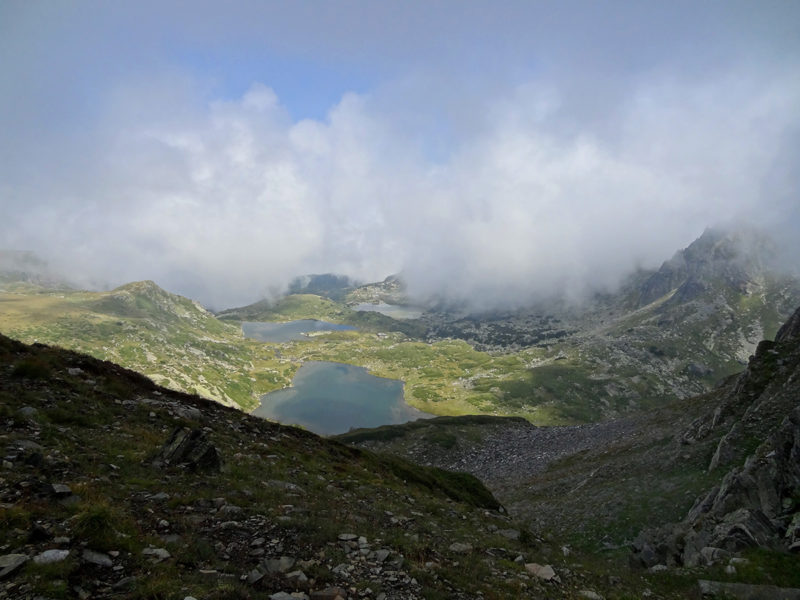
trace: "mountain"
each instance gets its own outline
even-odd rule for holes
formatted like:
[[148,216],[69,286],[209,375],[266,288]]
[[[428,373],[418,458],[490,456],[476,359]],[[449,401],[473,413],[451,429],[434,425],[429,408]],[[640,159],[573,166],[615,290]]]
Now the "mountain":
[[744,371],[707,394],[664,404],[656,409],[593,425],[540,428],[521,420],[464,417],[448,418],[351,432],[337,437],[340,441],[445,468],[469,471],[481,479],[512,514],[525,520],[534,537],[559,539],[576,552],[603,552],[606,557],[629,558],[634,569],[647,569],[654,581],[661,576],[685,584],[708,578],[722,582],[710,587],[732,597],[796,597],[797,589],[784,592],[771,588],[749,588],[751,584],[799,587],[800,501],[800,309],[778,331],[775,341],[762,341]]
[[361,285],[356,281],[346,276],[333,274],[313,274],[301,276],[294,279],[290,284],[288,290],[289,294],[312,294],[338,301],[343,300],[349,291]]
[[631,276],[619,292],[594,296],[578,306],[554,301],[515,311],[469,315],[430,311],[422,316],[429,342],[449,337],[466,340],[477,349],[497,353],[515,352],[527,358],[531,367],[500,382],[479,378],[472,381],[474,391],[494,394],[498,405],[524,402],[557,410],[564,422],[584,422],[607,418],[641,407],[651,407],[668,400],[706,392],[726,377],[743,369],[761,339],[772,337],[800,300],[800,274],[779,268],[777,252],[766,233],[753,231],[728,232],[710,229],[655,271],[641,271]]
[[167,387],[201,394],[225,404],[249,409],[257,404],[257,395],[288,383],[290,379],[270,370],[274,361],[273,353],[244,339],[238,327],[220,321],[196,302],[167,292],[149,280],[128,284],[107,292],[90,292],[74,290],[29,289],[24,292],[0,293],[0,330],[20,340],[60,345],[91,354],[98,358],[112,360],[140,371]]
[[348,305],[355,305],[361,303],[380,303],[406,305],[410,303],[406,287],[401,275],[397,274],[389,276],[382,281],[358,286],[347,294],[346,299]]

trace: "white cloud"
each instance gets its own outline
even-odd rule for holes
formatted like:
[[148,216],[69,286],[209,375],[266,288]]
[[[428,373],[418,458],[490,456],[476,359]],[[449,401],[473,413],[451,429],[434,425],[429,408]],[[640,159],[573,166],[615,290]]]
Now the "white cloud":
[[[219,308],[249,302],[284,287],[295,274],[332,271],[372,280],[403,269],[413,292],[488,305],[516,303],[560,291],[577,297],[592,287],[612,287],[637,264],[655,266],[715,222],[738,219],[775,227],[784,240],[800,239],[797,168],[800,157],[800,87],[796,75],[796,34],[775,4],[751,20],[752,4],[733,5],[724,24],[711,9],[682,8],[645,14],[629,6],[614,17],[615,31],[591,3],[530,13],[529,3],[509,4],[504,17],[478,2],[454,16],[445,4],[431,13],[369,6],[371,21],[357,11],[327,11],[310,19],[302,7],[264,18],[265,4],[242,2],[242,16],[202,5],[181,31],[172,31],[147,11],[97,12],[98,26],[81,30],[81,14],[62,7],[68,27],[5,8],[23,27],[0,29],[0,59],[0,124],[8,134],[0,143],[0,196],[6,217],[0,221],[0,246],[37,250],[86,282],[116,284],[145,277]],[[322,118],[294,120],[269,78],[257,75],[282,53],[337,69],[369,65],[383,73],[364,93],[344,93]],[[258,56],[242,68],[257,82],[243,93],[219,95],[195,64],[224,52],[209,42],[218,32],[233,57]],[[192,54],[191,68],[163,60],[167,39]],[[142,43],[133,55],[112,35],[123,23]],[[73,85],[65,73],[77,73],[82,85]],[[28,35],[38,22],[45,28],[39,36]],[[697,18],[681,29],[687,10]]]

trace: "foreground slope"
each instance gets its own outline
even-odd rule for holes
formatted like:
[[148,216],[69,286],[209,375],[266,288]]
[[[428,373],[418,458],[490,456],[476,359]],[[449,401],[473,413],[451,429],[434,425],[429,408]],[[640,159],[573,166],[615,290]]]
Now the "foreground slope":
[[441,467],[469,471],[482,479],[513,514],[526,518],[533,535],[565,541],[575,548],[618,557],[621,565],[627,562],[635,539],[634,565],[657,569],[653,576],[675,579],[686,585],[704,576],[732,582],[800,586],[800,411],[800,308],[779,331],[775,342],[762,341],[746,370],[707,394],[670,403],[653,411],[593,425],[540,428],[518,420],[464,417],[351,432],[337,438],[369,449],[385,451]]
[[[264,598],[278,592],[319,592],[334,585],[348,598],[473,598],[479,592],[488,598],[543,597],[552,593],[548,585],[532,578],[521,562],[534,559],[536,550],[506,531],[514,528],[482,485],[471,476],[451,474],[352,449],[303,431],[267,422],[203,399],[160,388],[137,373],[82,355],[41,346],[27,346],[0,336],[0,437],[4,450],[0,497],[0,597],[20,599],[37,597],[212,598]],[[574,590],[567,581],[557,592],[570,597]]]

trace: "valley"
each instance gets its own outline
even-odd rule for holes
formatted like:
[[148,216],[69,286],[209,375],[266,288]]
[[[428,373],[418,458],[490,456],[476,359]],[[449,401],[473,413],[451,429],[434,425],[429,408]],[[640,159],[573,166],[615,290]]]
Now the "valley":
[[[416,319],[396,319],[379,312],[353,310],[364,302],[404,307],[409,301],[401,281],[396,276],[376,284],[358,285],[346,278],[316,275],[294,285],[288,296],[212,314],[193,301],[167,292],[151,282],[132,283],[109,292],[86,292],[56,287],[20,271],[6,275],[0,290],[0,331],[24,341],[54,344],[88,353],[138,370],[169,387],[202,395],[251,411],[264,393],[288,387],[300,366],[307,361],[339,362],[365,368],[373,375],[403,381],[406,404],[433,415],[467,415],[519,416],[537,425],[590,423],[620,416],[708,391],[731,374],[741,371],[760,340],[770,336],[800,302],[800,278],[771,268],[769,241],[752,233],[726,234],[710,230],[655,271],[634,273],[615,294],[598,294],[580,303],[553,301],[515,310],[470,315],[463,307],[431,305]],[[264,344],[246,337],[242,329],[300,320],[326,321],[342,328]]]

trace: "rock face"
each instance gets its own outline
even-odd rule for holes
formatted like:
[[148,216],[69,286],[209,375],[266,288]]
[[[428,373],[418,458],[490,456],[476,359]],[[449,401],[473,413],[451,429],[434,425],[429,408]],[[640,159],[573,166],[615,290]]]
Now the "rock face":
[[161,468],[169,466],[182,466],[192,471],[219,471],[221,467],[221,458],[219,452],[208,440],[205,432],[200,429],[177,428],[172,433],[153,462],[154,466]]
[[[730,467],[720,484],[698,500],[680,524],[643,535],[634,543],[634,562],[647,567],[657,564],[680,564],[691,566],[717,563],[748,547],[766,547],[783,550],[800,551],[800,406],[798,392],[800,385],[800,308],[780,330],[775,343],[761,343],[747,370],[740,377],[730,397],[724,399],[713,414],[693,424],[691,431],[684,434],[684,444],[722,427],[729,427],[718,444],[708,470]],[[742,450],[753,446],[753,438],[764,440],[740,463]]]

